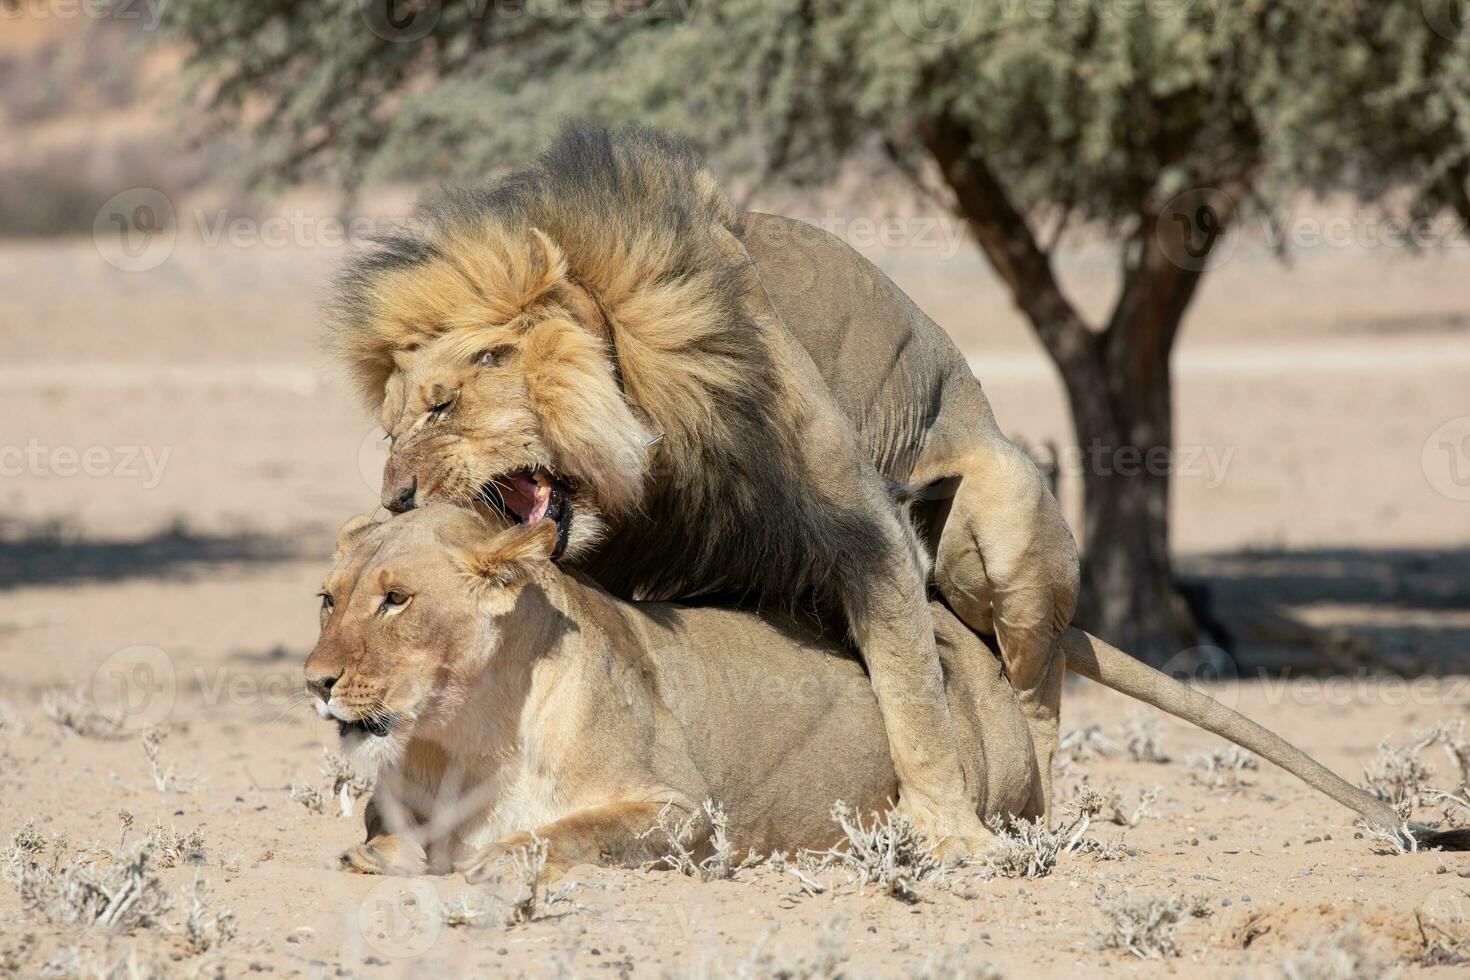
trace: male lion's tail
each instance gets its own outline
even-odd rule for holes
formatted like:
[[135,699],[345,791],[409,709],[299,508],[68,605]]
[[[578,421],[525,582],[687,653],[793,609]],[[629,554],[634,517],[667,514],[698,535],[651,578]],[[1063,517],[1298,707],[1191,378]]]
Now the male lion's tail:
[[1369,823],[1400,836],[1406,847],[1470,850],[1470,829],[1439,831],[1416,825],[1405,825],[1391,805],[1354,786],[1281,737],[1230,708],[1083,631],[1069,627],[1058,640],[1066,656],[1067,669],[1213,733],[1272,762],[1362,816]]

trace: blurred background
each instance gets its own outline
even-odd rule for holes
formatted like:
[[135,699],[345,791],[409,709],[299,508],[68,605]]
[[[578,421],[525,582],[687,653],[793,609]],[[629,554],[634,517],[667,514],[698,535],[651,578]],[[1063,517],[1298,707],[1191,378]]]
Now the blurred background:
[[376,506],[382,435],[323,351],[322,305],[333,273],[355,242],[412,219],[413,202],[442,183],[474,183],[525,163],[567,117],[664,126],[707,151],[742,207],[794,214],[834,233],[877,263],[956,339],[987,389],[1003,428],[1050,470],[1087,560],[1081,622],[1156,662],[1191,671],[1464,672],[1470,660],[1470,29],[1451,0],[920,0],[443,0],[126,0],[0,0],[0,650],[31,654],[20,682],[38,689],[96,663],[130,634],[167,649],[299,663],[316,631],[313,590],[339,524]]

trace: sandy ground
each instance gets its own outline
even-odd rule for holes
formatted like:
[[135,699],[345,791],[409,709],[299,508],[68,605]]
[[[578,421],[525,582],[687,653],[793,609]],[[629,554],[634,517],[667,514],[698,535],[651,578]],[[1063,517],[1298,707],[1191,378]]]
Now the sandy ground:
[[[0,883],[0,970],[31,977],[76,946],[83,967],[134,957],[181,974],[406,977],[436,972],[643,976],[814,971],[823,952],[844,956],[847,975],[947,975],[988,962],[1008,976],[1098,973],[1278,976],[1282,959],[1355,922],[1382,966],[1449,976],[1454,967],[1421,968],[1416,911],[1434,921],[1470,918],[1470,865],[1451,855],[1380,856],[1355,837],[1349,814],[1272,768],[1245,772],[1248,785],[1225,790],[1201,785],[1185,760],[1220,743],[1164,718],[1165,765],[1114,757],[1080,760],[1061,782],[1067,795],[1080,775],[1129,799],[1158,786],[1153,812],[1125,834],[1130,854],[1116,861],[1071,854],[1045,879],[989,878],[976,867],[921,885],[914,906],[827,874],[825,894],[801,895],[794,877],[756,870],[713,884],[665,873],[577,869],[574,905],[507,929],[490,913],[474,926],[447,927],[437,909],[469,890],[462,879],[371,879],[338,874],[330,859],[360,837],[359,818],[314,813],[290,798],[293,784],[323,786],[322,753],[335,737],[299,704],[300,667],[316,636],[316,591],[336,527],[375,505],[380,435],[321,352],[317,308],[340,250],[307,244],[207,246],[186,234],[154,269],[129,274],[105,263],[90,240],[0,244],[0,673],[0,843],[31,820],[42,835],[65,834],[73,849],[118,843],[120,808],[136,815],[130,843],[155,824],[203,835],[203,859],[159,872],[175,905],[158,926],[119,936],[47,921]],[[1176,480],[1176,543],[1187,570],[1225,593],[1267,598],[1291,616],[1374,643],[1372,669],[1330,677],[1248,678],[1213,689],[1356,780],[1382,737],[1466,717],[1470,594],[1470,443],[1464,443],[1470,373],[1470,258],[1462,250],[1416,259],[1388,249],[1307,250],[1287,269],[1243,248],[1208,281],[1178,357],[1179,441],[1199,462]],[[1065,447],[1068,430],[1060,388],[993,279],[968,251],[904,242],[868,248],[957,338],[974,361],[1008,432]],[[1176,928],[1180,957],[1149,961],[1096,945],[1105,903],[1125,894],[1200,900]],[[149,664],[123,738],[71,735],[41,710],[54,687],[104,693],[123,665]],[[209,908],[234,910],[238,934],[208,953],[189,952],[184,922],[195,876],[210,886]],[[1117,697],[1081,685],[1067,694],[1064,731],[1096,724],[1113,736],[1134,709]],[[1089,310],[1107,301],[1112,260],[1082,250],[1063,266],[1069,288]],[[137,730],[142,721],[167,727],[160,763],[177,778],[158,789]],[[1435,749],[1436,784],[1453,787],[1449,764]],[[1063,501],[1075,513],[1075,478],[1066,478]],[[1126,831],[1109,823],[1094,835],[1110,841]]]

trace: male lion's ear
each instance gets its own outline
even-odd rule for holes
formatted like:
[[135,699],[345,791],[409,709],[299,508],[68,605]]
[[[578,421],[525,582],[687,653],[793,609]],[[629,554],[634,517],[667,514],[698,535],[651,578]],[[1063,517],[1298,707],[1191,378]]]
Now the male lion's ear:
[[517,526],[498,533],[480,545],[460,550],[456,557],[484,609],[493,614],[503,614],[513,606],[518,587],[531,580],[539,567],[548,564],[557,544],[558,530],[554,521],[543,520],[528,526]]
[[340,529],[337,536],[334,557],[334,561],[339,561],[353,550],[363,536],[377,524],[370,517],[363,515],[358,515],[349,519]]

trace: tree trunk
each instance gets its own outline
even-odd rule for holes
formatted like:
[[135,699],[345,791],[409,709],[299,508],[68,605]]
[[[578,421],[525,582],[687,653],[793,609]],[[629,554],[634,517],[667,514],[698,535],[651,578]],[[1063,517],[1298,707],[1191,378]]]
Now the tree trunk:
[[1062,365],[1082,464],[1083,505],[1082,542],[1083,560],[1081,600],[1076,619],[1078,624],[1152,664],[1159,665],[1183,649],[1196,645],[1196,629],[1187,607],[1177,594],[1169,548],[1169,498],[1172,451],[1172,401],[1168,370],[1168,349],[1113,341],[1110,335],[1098,336],[1096,367],[1083,371]]
[[972,155],[970,133],[942,116],[923,129],[923,139],[956,197],[956,207],[1062,373],[1083,463],[1084,517],[1081,540],[1084,564],[1077,623],[1156,666],[1198,642],[1192,614],[1176,588],[1169,550],[1169,485],[1173,468],[1172,395],[1169,360],[1176,334],[1214,245],[1234,215],[1233,197],[1216,191],[1201,192],[1196,200],[1174,201],[1169,215],[1141,213],[1124,255],[1122,293],[1105,330],[1091,330],[1059,288],[1049,258],[983,158]]

